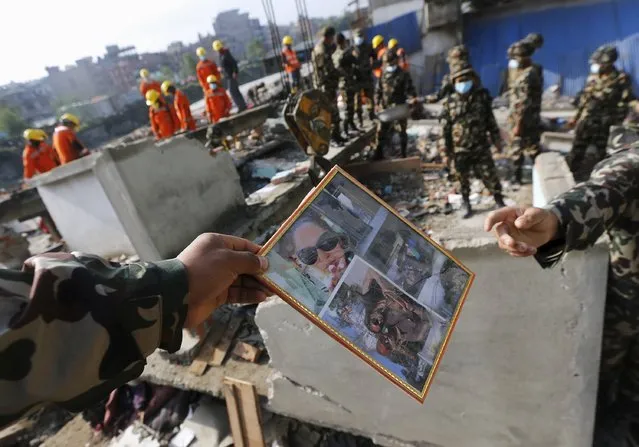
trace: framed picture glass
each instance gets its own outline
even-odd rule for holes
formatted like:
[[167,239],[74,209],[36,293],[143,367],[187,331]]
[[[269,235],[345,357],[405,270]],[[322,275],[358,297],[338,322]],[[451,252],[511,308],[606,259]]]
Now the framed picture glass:
[[276,293],[332,337],[415,398],[423,402],[474,276],[468,269],[394,210],[339,167],[334,167],[304,200],[293,214],[264,246],[261,254],[268,257],[270,264],[269,270],[261,279]]

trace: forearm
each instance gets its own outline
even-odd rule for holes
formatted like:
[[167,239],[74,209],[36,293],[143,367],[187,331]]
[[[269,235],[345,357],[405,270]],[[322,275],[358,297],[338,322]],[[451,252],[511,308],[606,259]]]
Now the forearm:
[[[171,351],[178,349],[181,343],[181,330],[186,314],[187,277],[183,266],[178,260],[164,261],[156,264],[142,263],[123,265],[112,264],[94,256],[62,254],[35,257],[27,262],[22,272],[0,271],[1,286],[4,290],[0,312],[0,351],[5,353],[0,370],[0,427],[9,423],[31,408],[48,403],[56,403],[72,411],[76,411],[104,397],[114,388],[140,375],[147,357],[158,347]],[[2,365],[11,365],[10,369],[3,371]]]

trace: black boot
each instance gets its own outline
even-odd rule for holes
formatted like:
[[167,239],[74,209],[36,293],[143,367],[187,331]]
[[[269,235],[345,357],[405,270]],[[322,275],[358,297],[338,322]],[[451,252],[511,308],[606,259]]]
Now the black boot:
[[495,202],[499,208],[502,208],[506,206],[505,201],[504,203],[503,195],[500,193],[498,193],[494,195],[494,198]]
[[344,139],[340,133],[339,128],[337,125],[333,132],[331,138],[331,140],[339,146],[340,146],[344,145],[347,141]]
[[467,219],[471,217],[473,215],[473,211],[470,203],[468,199],[464,197],[463,202],[462,210],[465,212],[464,213],[462,217],[463,219]]
[[373,155],[372,160],[375,161],[383,160],[385,158],[383,152],[383,145],[378,145]]
[[363,113],[358,113],[358,121],[360,125],[360,127],[364,128],[364,124]]
[[348,120],[344,120],[343,125],[343,130],[347,138],[349,134],[349,127],[351,127],[351,125],[349,121]]
[[347,120],[350,127],[350,129],[354,130],[355,132],[359,132],[360,130],[356,125],[353,119]]

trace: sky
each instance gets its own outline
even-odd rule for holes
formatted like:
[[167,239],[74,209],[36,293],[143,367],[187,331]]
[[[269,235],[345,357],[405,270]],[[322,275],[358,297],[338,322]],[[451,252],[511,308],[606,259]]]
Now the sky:
[[[118,0],[98,1],[76,0],[53,1],[49,0],[11,0],[3,3],[3,23],[0,29],[0,57],[2,68],[0,72],[0,85],[40,78],[46,75],[45,67],[58,65],[63,67],[85,56],[103,56],[106,45],[115,44],[122,46],[135,45],[138,52],[165,50],[170,42],[181,40],[186,43],[196,41],[198,32],[204,34],[213,33],[212,23],[215,16],[222,11],[237,8],[266,23],[261,0]],[[343,13],[349,0],[306,0],[310,17],[324,17]],[[295,20],[297,15],[294,0],[272,0],[278,24],[287,24]]]

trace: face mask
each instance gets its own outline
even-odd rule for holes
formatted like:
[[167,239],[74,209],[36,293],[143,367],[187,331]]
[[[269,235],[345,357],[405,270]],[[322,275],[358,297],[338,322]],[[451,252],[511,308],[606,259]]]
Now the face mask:
[[216,83],[212,83],[210,84],[209,84],[212,90],[213,90],[217,89],[217,85]]
[[510,59],[508,63],[508,67],[511,69],[518,69],[519,67],[519,61],[515,59]]
[[364,39],[361,37],[355,37],[354,40],[355,45],[359,46],[360,45],[364,42]]
[[593,63],[590,67],[590,72],[593,74],[599,74],[600,70],[600,64]]
[[469,81],[459,82],[455,83],[455,90],[460,94],[465,94],[469,92],[473,86],[473,82],[474,81],[470,80]]
[[396,71],[397,67],[396,65],[388,65],[386,68],[386,72],[390,73],[394,73]]
[[200,61],[204,61],[206,58],[206,56],[204,55],[200,56],[198,56],[198,57]]

